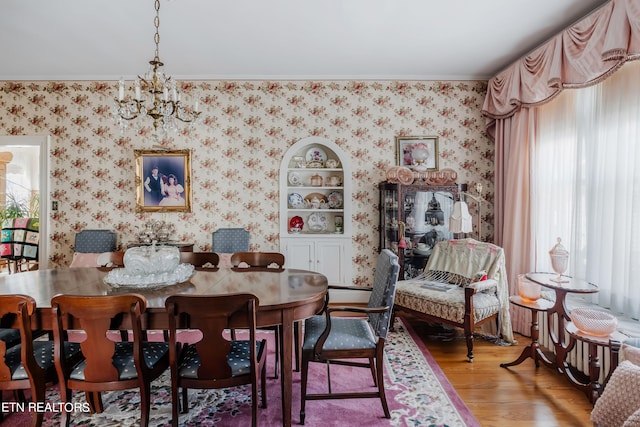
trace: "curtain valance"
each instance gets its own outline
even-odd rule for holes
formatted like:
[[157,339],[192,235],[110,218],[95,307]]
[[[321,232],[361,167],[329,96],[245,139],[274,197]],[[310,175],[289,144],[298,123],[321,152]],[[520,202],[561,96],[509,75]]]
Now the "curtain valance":
[[502,119],[511,116],[523,106],[528,107],[542,104],[552,99],[564,88],[589,86],[605,78],[629,60],[640,59],[640,0],[612,0],[579,22],[561,32],[546,43],[513,64],[489,80],[487,94],[483,107],[483,113],[488,119],[487,127],[491,128],[495,119]]

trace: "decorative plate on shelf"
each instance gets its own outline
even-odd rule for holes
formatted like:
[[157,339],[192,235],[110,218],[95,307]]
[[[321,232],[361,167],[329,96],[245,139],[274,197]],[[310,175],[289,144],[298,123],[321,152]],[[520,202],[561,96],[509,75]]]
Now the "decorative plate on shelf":
[[288,199],[289,205],[293,208],[299,209],[304,208],[305,204],[303,197],[300,194],[296,193],[293,193],[289,194]]
[[298,186],[302,185],[302,178],[300,174],[296,172],[290,172],[288,178],[289,184],[293,186]]
[[328,203],[330,208],[334,209],[338,209],[343,207],[343,197],[341,193],[339,192],[332,192],[328,194]]
[[323,166],[327,159],[327,155],[323,149],[316,147],[308,150],[305,157],[307,163],[319,163]]
[[322,231],[326,231],[328,227],[328,217],[325,213],[319,212],[315,212],[310,214],[307,221],[307,224],[310,230],[318,232]]

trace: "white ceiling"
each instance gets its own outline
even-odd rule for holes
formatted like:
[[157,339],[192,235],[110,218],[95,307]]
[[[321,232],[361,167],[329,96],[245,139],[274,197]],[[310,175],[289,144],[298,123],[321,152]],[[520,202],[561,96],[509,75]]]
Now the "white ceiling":
[[[420,79],[427,80],[488,79],[517,59],[608,0],[241,0],[162,0],[160,11],[160,58],[165,64],[166,73],[181,79]],[[0,5],[0,80],[115,80],[122,76],[129,79],[145,72],[154,54],[154,0],[1,0]]]

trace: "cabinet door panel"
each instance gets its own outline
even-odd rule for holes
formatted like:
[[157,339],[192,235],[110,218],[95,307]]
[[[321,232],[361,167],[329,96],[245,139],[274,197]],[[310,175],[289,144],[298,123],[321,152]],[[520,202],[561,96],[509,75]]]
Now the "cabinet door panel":
[[287,268],[293,268],[307,270],[311,271],[315,270],[315,265],[314,246],[313,242],[305,241],[291,241],[286,244],[286,264]]
[[327,278],[329,284],[335,284],[346,283],[343,277],[343,273],[345,270],[345,263],[351,261],[345,259],[344,246],[340,241],[316,241],[316,271],[324,274]]

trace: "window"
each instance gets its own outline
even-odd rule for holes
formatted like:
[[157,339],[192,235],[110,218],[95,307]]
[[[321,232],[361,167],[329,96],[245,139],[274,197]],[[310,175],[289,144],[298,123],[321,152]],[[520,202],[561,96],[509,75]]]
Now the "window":
[[590,297],[592,302],[610,309],[615,313],[636,319],[640,318],[640,81],[640,60],[626,64],[606,80],[597,85],[581,89],[565,89],[556,99],[538,109],[532,176],[533,233],[536,243],[536,267],[538,271],[551,271],[548,253],[559,236],[570,254],[570,265],[567,274],[583,278],[597,285],[600,291]]

